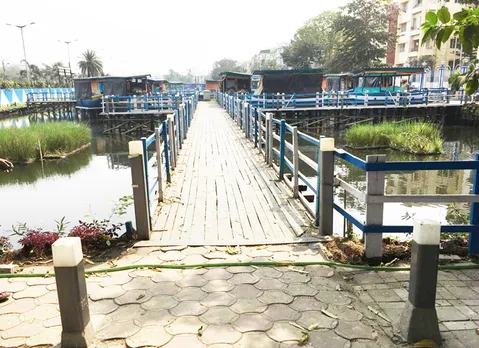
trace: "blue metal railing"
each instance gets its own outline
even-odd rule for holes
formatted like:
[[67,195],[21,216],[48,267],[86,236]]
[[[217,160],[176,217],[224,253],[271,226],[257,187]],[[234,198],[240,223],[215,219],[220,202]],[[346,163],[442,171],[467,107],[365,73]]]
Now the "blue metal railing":
[[[441,225],[441,232],[448,233],[469,233],[469,255],[479,255],[479,203],[474,195],[479,195],[479,154],[476,155],[475,160],[451,161],[420,161],[398,162],[397,161],[376,163],[367,162],[341,149],[335,149],[335,158],[342,160],[366,172],[421,171],[426,170],[473,170],[473,185],[472,194],[467,197],[451,197],[452,202],[467,198],[472,204],[470,212],[470,225]],[[245,127],[246,136],[253,138],[254,146],[258,148],[264,153],[269,150],[262,150],[268,143],[265,124],[267,120],[266,114],[258,107],[243,95],[229,96],[218,92],[217,99],[219,103],[241,127],[244,123],[245,114],[251,116],[248,122],[254,122],[254,131],[251,135],[251,128]],[[279,158],[279,165],[275,168],[278,172],[280,179],[286,179],[285,173],[288,169],[292,174],[294,170],[286,156],[286,148],[292,148],[292,144],[285,139],[292,134],[294,127],[281,120],[272,119],[271,125],[279,128],[279,135],[273,135],[273,139],[279,141],[279,149],[274,148],[270,150],[273,157]],[[315,196],[315,211],[311,211],[308,200],[306,207],[315,218],[317,225],[319,214],[319,201],[318,197],[320,172],[319,157],[316,161],[303,154],[298,150],[299,156],[296,160],[303,162],[315,172],[316,185],[310,182],[313,181],[300,171],[296,174],[298,178]],[[364,233],[412,233],[413,226],[379,225],[368,225],[361,222],[348,211],[333,203],[333,208],[345,218]],[[297,130],[297,137],[310,145],[319,147],[321,140],[301,132]],[[441,202],[449,199],[448,195],[442,195]],[[245,108],[244,102],[248,102],[247,106],[248,112],[242,112]],[[307,197],[300,193],[299,198]],[[421,199],[425,196],[416,195]],[[395,198],[400,199],[403,197],[393,196]],[[382,203],[389,203],[385,199]]]

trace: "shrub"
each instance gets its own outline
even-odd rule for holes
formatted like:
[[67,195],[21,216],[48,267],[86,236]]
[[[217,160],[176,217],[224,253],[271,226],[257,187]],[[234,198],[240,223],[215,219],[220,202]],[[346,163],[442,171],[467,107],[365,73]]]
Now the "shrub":
[[43,256],[51,254],[51,245],[60,237],[58,233],[48,232],[42,232],[41,229],[37,229],[33,230],[28,230],[23,238],[18,241],[23,247],[23,251],[27,254],[33,254],[36,256]]
[[87,222],[79,221],[80,224],[72,229],[68,236],[71,237],[78,237],[81,239],[83,248],[84,250],[99,249],[103,249],[111,245],[111,241],[113,238],[118,236],[117,231],[121,228],[121,224],[112,224],[110,225],[108,220],[104,220],[100,221],[95,220],[92,222]]
[[4,253],[4,251],[8,250],[13,248],[12,244],[10,243],[9,238],[4,236],[0,236],[0,255]]

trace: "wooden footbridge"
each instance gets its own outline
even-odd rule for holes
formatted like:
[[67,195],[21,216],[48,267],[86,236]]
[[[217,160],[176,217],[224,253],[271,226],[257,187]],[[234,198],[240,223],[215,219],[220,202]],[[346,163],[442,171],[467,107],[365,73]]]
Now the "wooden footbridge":
[[[413,226],[388,224],[383,215],[384,203],[472,203],[470,225],[442,225],[441,231],[447,233],[470,232],[469,255],[479,255],[479,154],[474,160],[446,161],[386,162],[386,155],[370,155],[364,160],[334,146],[334,138],[311,137],[283,120],[274,119],[272,114],[232,96],[218,94],[216,102],[199,102],[196,95],[184,101],[161,122],[150,137],[130,142],[130,155],[137,238],[141,240],[136,246],[193,245],[245,245],[299,243],[325,240],[333,233],[333,213],[338,213],[364,236],[366,257],[373,263],[381,262],[383,233],[411,233]],[[472,194],[401,195],[385,194],[386,172],[448,170],[474,170]],[[334,175],[334,161],[346,161],[349,166],[366,172],[365,190],[361,190]],[[357,212],[349,211],[334,197],[334,187],[359,200],[365,207],[363,216],[357,216]],[[318,148],[317,156],[309,157],[300,151],[299,143]]]

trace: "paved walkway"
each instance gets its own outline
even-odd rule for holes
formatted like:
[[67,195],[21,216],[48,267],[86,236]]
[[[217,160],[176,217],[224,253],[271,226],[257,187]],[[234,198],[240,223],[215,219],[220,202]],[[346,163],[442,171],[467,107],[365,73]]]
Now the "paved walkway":
[[183,148],[179,153],[178,164],[173,177],[173,183],[165,192],[165,203],[160,208],[154,221],[154,231],[149,242],[142,243],[142,245],[178,244],[201,245],[232,245],[253,243],[264,244],[275,242],[293,242],[318,231],[311,227],[311,221],[301,204],[293,198],[291,192],[283,183],[278,181],[277,174],[265,164],[263,159],[226,112],[217,103],[213,102],[200,102]]
[[[182,270],[161,270],[141,269],[91,276],[87,279],[91,317],[97,333],[96,347],[230,347],[261,348],[298,347],[298,342],[304,335],[301,328],[310,329],[308,339],[304,347],[394,347],[360,299],[345,289],[346,282],[331,268],[318,266],[296,267],[261,267],[237,266]],[[13,292],[13,297],[6,303],[0,304],[0,347],[55,345],[60,341],[61,326],[54,278],[17,278],[13,279],[0,279],[0,289]],[[243,247],[240,253],[231,255],[226,248],[202,247],[173,247],[136,249],[134,253],[117,261],[115,265],[157,263],[191,263],[195,262],[216,263],[226,261],[268,261],[323,260],[317,245],[289,245],[291,246]]]
[[[439,271],[436,304],[440,330],[444,341],[444,348],[462,348],[479,347],[479,270],[464,270],[462,271]],[[383,320],[380,316],[376,316],[375,321],[384,328],[389,337],[396,342],[399,338],[395,329],[397,325],[408,296],[409,272],[352,272],[339,270],[339,275],[347,280],[355,295],[366,305],[379,312],[384,317],[390,320],[390,322]]]

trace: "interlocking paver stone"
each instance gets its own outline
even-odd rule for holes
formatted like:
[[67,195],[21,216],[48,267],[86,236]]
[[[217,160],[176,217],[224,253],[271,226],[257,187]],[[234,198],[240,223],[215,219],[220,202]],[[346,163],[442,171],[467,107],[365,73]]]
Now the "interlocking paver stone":
[[224,292],[212,292],[214,293],[209,293],[206,298],[205,298],[200,302],[205,306],[209,307],[218,306],[229,306],[233,305],[236,301],[236,298],[231,295],[230,293]]
[[7,339],[19,337],[28,337],[36,335],[42,332],[45,328],[41,320],[35,320],[32,322],[24,322],[20,325],[15,326],[1,332],[0,335],[3,339]]
[[253,274],[261,279],[265,279],[278,278],[284,273],[274,268],[268,267],[263,267],[256,269],[253,273]]
[[233,284],[226,280],[210,280],[212,281],[208,281],[208,283],[201,288],[203,291],[210,292],[226,292],[231,290],[234,288],[234,284]]
[[89,307],[90,309],[90,313],[93,314],[108,314],[114,311],[119,307],[114,301],[115,300],[99,300],[101,301],[97,301],[90,303]]
[[248,284],[239,284],[234,287],[230,292],[234,297],[239,298],[256,298],[261,295],[263,291],[256,288],[252,285]]
[[127,346],[133,348],[149,346],[162,346],[171,340],[172,337],[168,334],[165,331],[162,327],[145,327],[147,328],[142,328],[135,334],[127,339],[126,342]]
[[155,326],[164,326],[171,322],[175,318],[166,310],[159,310],[155,311],[149,311],[134,319],[134,323],[140,327]]
[[50,291],[46,294],[40,297],[35,298],[35,303],[39,305],[44,304],[58,304],[58,295],[56,290],[54,291]]
[[[106,315],[102,314],[99,314],[95,315],[91,315],[90,319],[92,323],[95,330],[98,331],[102,329],[111,323],[111,318],[110,318]],[[44,326],[48,325],[45,323],[50,322],[52,322],[48,324],[57,324],[58,322],[58,325],[50,325],[53,326],[57,326],[61,325],[61,322],[60,317],[55,317],[57,318],[51,319],[49,320],[44,322]],[[58,320],[57,322],[52,321],[55,319],[59,319]]]
[[166,344],[167,345],[162,346],[162,348],[178,348],[182,347],[197,348],[205,348],[206,346],[201,342],[200,342],[197,334],[193,335],[191,334],[187,334],[189,335],[182,335],[174,336],[171,341]]
[[91,300],[96,301],[104,299],[114,299],[119,297],[126,293],[126,290],[121,287],[123,286],[118,285],[114,285],[106,287],[102,287],[97,284],[93,284],[96,286],[90,287],[87,290],[88,294]]
[[151,279],[143,277],[139,277],[135,278],[129,282],[123,285],[122,284],[123,289],[128,290],[146,290],[151,288],[156,284]]
[[163,282],[174,282],[181,279],[183,277],[179,270],[169,269],[162,269],[161,272],[156,272],[156,274],[151,278],[154,282],[158,283]]
[[257,298],[239,298],[231,307],[231,309],[235,312],[240,314],[245,313],[256,312],[260,313],[265,311],[267,307],[267,305],[261,302],[259,302]]
[[293,296],[312,296],[316,295],[318,291],[307,284],[303,283],[291,283],[293,284],[288,284],[288,285],[283,291]]
[[269,305],[267,309],[263,313],[264,315],[268,317],[274,321],[282,321],[280,320],[294,321],[300,317],[300,313],[293,309],[289,306],[284,304],[271,304],[273,305]]
[[256,270],[255,269],[255,268],[248,266],[232,266],[225,269],[232,274],[241,273],[250,273]]
[[166,282],[161,282],[157,284],[153,287],[147,290],[147,292],[153,296],[162,295],[172,295],[177,293],[180,289],[174,282],[168,281],[164,281]]
[[172,250],[173,251],[169,251],[159,254],[158,257],[159,259],[165,261],[179,261],[183,260],[186,256],[181,252],[180,251]]
[[24,298],[26,299],[15,300],[11,299],[5,304],[0,307],[0,310],[2,314],[20,313],[23,313],[33,309],[36,305],[34,299],[30,298]]
[[[134,278],[144,277],[145,278],[150,278],[155,277],[156,273],[161,272],[161,269],[137,269],[133,271],[131,271],[128,275],[129,277]],[[148,258],[143,258],[139,261],[143,264],[147,264],[158,263],[158,258],[156,257],[148,256]]]
[[294,299],[291,295],[287,294],[282,291],[274,290],[267,290],[257,299],[262,302],[268,304],[282,303],[287,304],[291,303]]
[[122,305],[115,311],[108,315],[113,321],[114,322],[128,321],[132,321],[137,318],[145,312],[140,306],[139,304],[129,304],[125,305]]
[[244,333],[251,331],[265,331],[269,330],[272,326],[272,321],[264,315],[255,313],[246,313],[248,314],[243,314],[233,323],[233,327],[240,332]]
[[297,322],[307,328],[314,324],[317,325],[318,328],[331,329],[337,326],[338,321],[329,317],[325,315],[319,311],[307,311],[302,313]]
[[305,267],[305,271],[309,273],[311,276],[326,277],[328,278],[333,276],[334,274],[334,270],[328,267],[323,266],[319,265],[310,265]]
[[207,284],[208,282],[206,279],[199,275],[192,274],[194,275],[186,275],[181,279],[177,281],[176,280],[176,285],[180,287],[201,287]]
[[187,287],[182,289],[178,292],[178,293],[174,295],[174,298],[179,301],[199,301],[204,299],[207,295],[208,294],[201,289],[202,288],[194,287]]
[[359,321],[355,322],[348,322],[340,320],[338,325],[335,330],[336,333],[345,338],[350,340],[359,339],[374,339],[374,330],[360,322]]
[[147,301],[141,304],[141,307],[146,310],[155,310],[170,309],[176,306],[179,302],[174,299],[173,295],[158,295],[151,298]]
[[204,274],[203,275],[204,278],[208,280],[225,280],[230,279],[233,275],[225,269],[223,268],[211,268]]
[[208,308],[195,301],[184,301],[186,302],[181,302],[175,307],[171,309],[170,308],[170,313],[177,316],[194,315],[200,315],[205,312]]
[[149,300],[149,299],[153,296],[149,294],[144,290],[129,290],[124,294],[118,297],[114,300],[117,304],[122,305],[126,304],[143,303]]
[[256,276],[250,273],[238,273],[233,275],[233,277],[229,279],[229,281],[235,284],[254,284],[258,282],[259,278]]
[[17,325],[21,322],[19,314],[6,314],[0,316],[0,330],[6,330],[13,327]]
[[[380,277],[374,272],[370,272],[366,273],[359,273],[354,275],[353,277],[355,282],[360,285],[365,284],[377,284],[384,283],[383,279]],[[409,272],[407,272],[407,275],[406,280],[409,280]],[[395,275],[400,275],[397,273],[395,273]]]
[[[32,286],[28,287],[23,290],[14,293],[12,296],[14,299],[33,298],[39,297],[44,295],[48,293],[49,291],[46,287],[45,285],[39,285],[35,286]],[[3,288],[2,291],[4,291]]]
[[255,284],[254,285],[255,287],[261,290],[280,290],[285,288],[286,284],[277,279],[261,279]]
[[29,346],[52,345],[58,345],[61,341],[61,336],[62,328],[55,326],[56,327],[45,328],[39,333],[35,335],[28,335],[31,336],[27,338],[26,343]]
[[347,297],[344,293],[345,292],[333,291],[320,291],[316,296],[317,299],[325,303],[340,305],[347,305],[351,303],[351,298]]
[[210,345],[215,344],[232,344],[237,342],[241,338],[241,334],[237,331],[232,328],[231,325],[209,325],[206,329],[201,337],[201,341],[202,341],[206,344]]
[[51,278],[32,278],[26,281],[28,286],[41,285],[48,285],[53,284],[56,282],[54,277],[49,277]]
[[367,292],[375,301],[380,302],[394,302],[401,301],[401,299],[394,290],[390,289],[382,289],[378,290],[367,290]]
[[234,348],[248,348],[252,347],[257,348],[279,348],[279,343],[271,339],[264,333],[249,332],[244,334],[243,334],[240,341],[233,345]]
[[468,320],[468,318],[462,313],[457,309],[454,307],[437,307],[436,310],[439,321],[457,321]]
[[324,332],[320,331],[314,331],[310,332],[309,343],[314,347],[320,348],[345,347],[349,347],[349,343],[345,338],[341,337],[331,330],[329,330]]
[[47,305],[38,306],[31,310],[24,313],[23,314],[23,320],[25,321],[29,321],[37,319],[44,320],[52,318],[60,315],[60,313],[57,305],[51,304],[45,304]]
[[204,247],[200,246],[201,247],[189,247],[182,251],[184,255],[203,255],[209,253],[209,250]]
[[201,327],[205,328],[207,325],[203,322],[196,316],[182,316],[175,319],[165,327],[166,331],[172,335],[185,334],[198,334],[198,329]]
[[448,291],[459,299],[462,300],[479,300],[479,293],[470,290],[470,288],[466,287],[456,287],[452,286],[447,288]]
[[294,300],[289,306],[294,309],[301,312],[304,311],[311,310],[315,310],[320,311],[327,308],[327,304],[320,301],[313,297],[305,296],[301,296],[299,297],[295,297]]
[[11,282],[10,282],[6,279],[0,279],[0,288],[4,291],[13,293],[21,291],[27,288],[27,285],[25,281]]
[[311,279],[310,275],[308,274],[291,271],[289,271],[284,273],[283,274],[279,279],[283,282],[286,283],[305,283],[310,281]]
[[273,252],[270,251],[266,249],[251,249],[246,252],[246,254],[250,257],[269,257],[273,255]]
[[[358,321],[362,319],[363,315],[359,312],[355,310],[349,308],[345,306],[341,306],[329,305],[327,309],[328,311],[329,312],[337,316],[340,320],[351,321]],[[403,305],[401,308],[402,309]]]
[[302,333],[300,329],[294,326],[287,322],[275,322],[272,327],[267,333],[269,337],[278,342],[289,341],[298,341],[302,337]]
[[106,326],[101,330],[96,333],[101,338],[106,340],[117,339],[124,339],[130,336],[132,336],[140,330],[140,328],[134,324],[132,320],[126,321],[121,322],[113,320],[111,324]]
[[208,324],[217,325],[229,324],[238,318],[238,315],[232,311],[228,307],[222,306],[218,306],[209,308],[205,313],[200,316],[200,319]]

